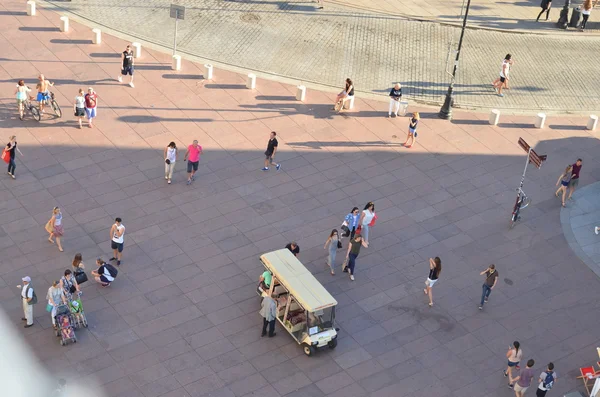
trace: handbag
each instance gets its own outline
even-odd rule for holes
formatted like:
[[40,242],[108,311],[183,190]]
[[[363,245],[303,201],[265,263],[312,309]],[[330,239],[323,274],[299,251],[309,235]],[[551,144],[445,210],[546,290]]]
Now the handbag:
[[171,162],[168,158],[167,160],[166,158],[165,163],[169,165],[170,163],[171,165]]
[[47,223],[46,222],[45,229],[48,233],[52,233],[53,231],[51,226],[51,222],[50,219]]
[[88,279],[87,274],[82,270],[78,270],[80,271],[75,272],[75,280],[76,280],[78,284],[82,284],[89,280]]
[[77,291],[76,287],[73,285],[71,285],[69,289],[69,293],[73,294],[74,293]]
[[378,218],[376,214],[375,213],[371,221],[368,225],[370,227],[374,226],[376,223],[376,221]]
[[48,312],[52,312],[52,311],[54,307],[52,304],[48,303],[46,307],[46,311]]
[[337,249],[341,249],[342,247],[342,243],[339,239],[337,242]]
[[355,235],[360,235],[362,231],[362,225],[360,225],[356,228]]
[[10,152],[5,149],[3,149],[2,156],[1,156],[5,163],[9,163],[10,161]]

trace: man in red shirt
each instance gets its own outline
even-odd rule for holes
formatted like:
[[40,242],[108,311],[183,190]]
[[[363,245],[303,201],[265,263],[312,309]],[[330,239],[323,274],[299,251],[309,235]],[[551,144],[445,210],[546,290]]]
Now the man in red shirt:
[[[187,150],[184,156],[184,161],[188,160],[187,166],[188,178],[187,184],[190,185],[195,178],[195,174],[198,169],[199,162],[200,156],[202,153],[202,147],[199,145],[197,140],[194,140],[192,144],[188,146]],[[189,155],[189,160],[187,159]]]
[[85,110],[88,121],[88,127],[93,129],[93,120],[96,116],[97,112],[97,105],[98,97],[92,87],[88,87],[88,93],[84,96],[85,102]]
[[577,186],[578,186],[580,171],[582,167],[582,160],[580,157],[572,166],[572,176],[568,186],[569,191],[568,200],[571,200],[571,196],[572,196]]

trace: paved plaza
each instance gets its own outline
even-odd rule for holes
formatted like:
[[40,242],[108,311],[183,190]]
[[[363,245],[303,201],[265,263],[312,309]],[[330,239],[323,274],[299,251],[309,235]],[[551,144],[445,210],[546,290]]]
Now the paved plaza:
[[[147,49],[136,62],[135,89],[115,81],[120,66],[118,56],[127,42],[105,34],[101,45],[92,45],[90,27],[73,22],[67,35],[56,29],[60,15],[42,8],[34,19],[21,14],[23,2],[0,0],[0,126],[5,138],[15,134],[24,157],[17,156],[16,180],[1,176],[0,303],[7,317],[49,372],[72,380],[98,380],[107,397],[309,397],[415,397],[514,396],[502,375],[507,345],[519,339],[526,358],[536,359],[536,371],[552,360],[560,377],[551,396],[583,389],[577,369],[597,362],[600,286],[599,278],[570,247],[572,239],[564,234],[560,202],[553,196],[557,177],[569,162],[584,158],[580,188],[568,210],[595,200],[589,187],[600,180],[599,133],[583,129],[587,118],[550,116],[544,129],[534,129],[532,116],[503,116],[497,128],[488,125],[486,113],[456,111],[452,123],[436,118],[438,108],[410,107],[421,112],[418,142],[411,150],[402,147],[408,119],[386,119],[387,103],[358,97],[353,111],[337,115],[330,110],[335,94],[309,89],[306,102],[294,101],[295,87],[259,78],[256,90],[245,89],[245,76],[216,68],[213,81],[203,80],[200,66],[184,60],[181,73],[170,70],[171,55]],[[260,338],[260,302],[254,291],[261,267],[257,256],[294,240],[301,246],[300,258],[338,301],[339,346],[309,358],[281,327],[274,339]],[[118,215],[126,228],[123,261],[116,281],[106,289],[89,282],[83,285],[83,303],[90,327],[77,332],[78,344],[60,347],[42,300],[51,281],[59,278],[77,252],[81,252],[89,273],[97,256],[110,257],[109,228]],[[371,233],[370,246],[358,258],[354,283],[339,271],[332,278],[326,266],[325,240],[354,205],[361,207],[373,200],[379,218]],[[53,89],[64,112],[62,120],[46,114],[41,122],[17,119],[13,93],[16,80],[24,78],[31,86],[40,71],[57,83]],[[165,183],[162,152],[171,140],[182,150],[196,138],[203,147],[199,178],[187,187],[183,161],[178,161],[173,185]],[[529,167],[524,189],[534,202],[522,212],[522,221],[509,231],[508,222],[526,156],[516,144],[520,136],[549,159],[539,170]],[[94,87],[100,98],[95,129],[78,129],[70,107],[78,88]],[[18,285],[25,274],[32,277],[40,302],[35,308],[35,326],[23,330]],[[60,206],[64,215],[64,254],[47,242],[44,227],[54,206]],[[445,267],[434,289],[434,307],[429,309],[422,290],[430,256],[440,256]],[[281,171],[261,172],[266,143],[271,130],[279,132]],[[482,280],[479,272],[494,262],[501,277],[483,311],[478,311]]]
[[[186,6],[186,20],[179,24],[178,48],[183,53],[200,57],[209,61],[288,78],[296,82],[319,84],[329,90],[341,91],[345,78],[352,77],[360,96],[386,96],[394,82],[401,81],[406,98],[427,103],[442,103],[450,80],[448,72],[453,64],[453,54],[448,52],[452,41],[457,46],[460,29],[435,23],[423,22],[337,5],[328,5],[325,10],[317,10],[317,3],[303,0],[290,2],[270,1],[185,0],[179,3]],[[509,34],[496,31],[470,30],[466,33],[455,88],[457,105],[470,108],[499,108],[517,112],[534,112],[540,109],[557,112],[581,112],[596,111],[600,102],[600,76],[594,72],[600,62],[600,36],[578,35],[576,31],[566,35]],[[125,6],[122,0],[74,0],[69,2],[51,1],[50,7],[84,21],[91,26],[103,26],[131,38],[172,48],[174,27],[174,20],[169,18],[170,0],[128,0]],[[498,75],[502,61],[507,53],[512,53],[515,64],[511,72],[511,88],[503,99],[494,94],[491,83]]]

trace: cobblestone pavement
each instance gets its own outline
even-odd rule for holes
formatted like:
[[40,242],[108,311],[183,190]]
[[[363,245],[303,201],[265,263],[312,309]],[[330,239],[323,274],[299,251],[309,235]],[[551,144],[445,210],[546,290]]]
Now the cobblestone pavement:
[[[582,156],[581,188],[600,180],[597,136],[582,128],[586,118],[549,117],[545,130],[532,129],[530,117],[504,116],[498,127],[488,126],[479,113],[457,112],[452,123],[437,119],[431,110],[423,107],[418,142],[410,151],[400,146],[407,121],[383,118],[386,104],[358,97],[354,111],[335,116],[330,110],[333,94],[310,90],[306,103],[295,102],[293,86],[260,79],[256,91],[244,89],[244,77],[217,68],[214,81],[202,81],[200,67],[184,60],[182,73],[170,71],[170,55],[146,49],[136,65],[136,89],[117,83],[118,54],[126,42],[104,34],[102,45],[91,45],[89,27],[72,22],[69,34],[57,32],[58,15],[43,9],[35,19],[18,12],[24,3],[0,0],[0,46],[3,58],[0,68],[0,127],[5,137],[15,134],[24,156],[17,158],[16,179],[0,178],[0,306],[47,369],[72,381],[98,381],[109,397],[280,397],[416,397],[513,396],[502,374],[507,344],[519,339],[526,356],[535,358],[537,370],[552,359],[560,376],[552,395],[583,389],[576,369],[596,363],[600,317],[600,284],[598,277],[571,251],[561,229],[560,205],[553,196],[554,182],[566,163]],[[256,256],[284,245],[295,239],[301,248],[300,258],[339,302],[336,319],[341,330],[338,348],[308,358],[281,328],[274,339],[260,338],[259,302],[254,290],[261,267]],[[115,216],[122,216],[126,229],[123,263],[116,281],[104,290],[91,282],[83,284],[83,303],[90,327],[77,331],[78,343],[62,348],[53,334],[43,300],[46,288],[69,267],[74,254],[81,251],[89,273],[97,256],[110,257],[109,230]],[[340,273],[333,278],[326,269],[324,240],[353,206],[374,200],[379,219],[371,234],[370,248],[361,251],[354,283]],[[16,80],[25,77],[30,85],[39,71],[53,77],[55,94],[66,115],[61,120],[47,114],[41,122],[16,119],[13,92]],[[172,186],[163,179],[163,147],[172,140],[182,149],[195,138],[204,146],[198,180],[186,187],[184,166],[179,159]],[[525,189],[534,203],[522,213],[523,221],[510,231],[507,223],[525,157],[516,143],[521,136],[549,159],[540,170],[529,169]],[[100,97],[96,128],[78,130],[68,108],[78,87],[94,86]],[[18,285],[25,274],[31,276],[41,302],[34,309],[35,327],[22,329]],[[54,205],[62,206],[65,231],[63,254],[46,241],[44,226]],[[440,255],[445,266],[434,292],[435,307],[429,309],[422,291],[429,256]],[[267,135],[273,130],[279,131],[281,171],[260,172]],[[482,286],[481,270],[495,262],[501,278],[483,312],[477,309]]]
[[[358,91],[385,96],[394,81],[400,80],[408,97],[431,103],[441,103],[448,87],[449,76],[446,72],[449,42],[458,43],[459,29],[434,23],[411,21],[379,14],[360,12],[348,8],[333,6],[317,13],[314,3],[306,2],[191,0],[180,3],[187,6],[186,20],[180,23],[179,49],[183,52],[227,64],[340,88],[345,78],[351,75]],[[498,108],[529,112],[541,109],[557,111],[595,111],[600,103],[600,77],[595,71],[600,59],[598,49],[600,37],[552,37],[471,30],[466,33],[456,85],[456,103],[462,107]],[[76,0],[51,3],[87,20],[93,25],[105,25],[129,36],[172,47],[174,22],[168,15],[169,0],[131,0],[125,4],[119,0]],[[495,95],[490,83],[498,75],[502,59],[509,51],[517,62],[511,72],[512,88],[503,99]]]

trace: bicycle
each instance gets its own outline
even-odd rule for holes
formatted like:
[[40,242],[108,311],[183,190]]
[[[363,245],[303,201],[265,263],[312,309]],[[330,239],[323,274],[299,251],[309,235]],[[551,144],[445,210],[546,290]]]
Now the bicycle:
[[38,108],[34,105],[30,99],[27,99],[23,104],[24,113],[28,111],[32,114],[33,118],[39,122],[41,119],[41,115]]
[[511,230],[519,219],[520,221],[520,210],[524,209],[532,203],[530,198],[526,196],[525,192],[524,192],[520,186],[517,190],[517,196],[516,200],[511,217],[510,224],[510,228]]
[[62,117],[62,111],[60,107],[55,99],[55,96],[53,92],[49,91],[49,96],[44,100],[44,104],[49,105],[50,105],[54,112],[57,117],[60,118]]

